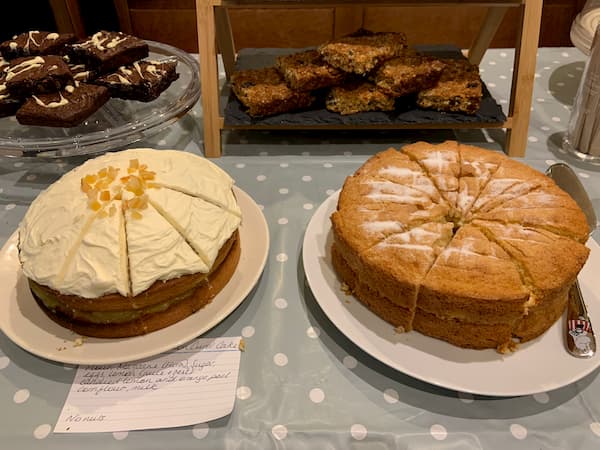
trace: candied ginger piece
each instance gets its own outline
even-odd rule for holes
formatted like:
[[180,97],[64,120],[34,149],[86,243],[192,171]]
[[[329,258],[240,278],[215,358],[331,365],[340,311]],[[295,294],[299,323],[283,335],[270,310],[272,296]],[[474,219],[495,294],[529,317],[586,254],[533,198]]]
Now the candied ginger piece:
[[136,171],[139,167],[139,163],[138,159],[131,159],[129,162],[129,168],[136,169]]
[[102,205],[97,200],[93,199],[88,201],[88,205],[93,211],[97,211],[101,209]]
[[144,192],[144,188],[142,180],[139,177],[132,175],[129,178],[125,187],[126,190],[133,193],[138,196],[143,194]]
[[110,191],[106,190],[103,190],[100,194],[100,200],[105,202],[110,200],[111,196],[110,195]]
[[86,181],[84,176],[84,178],[81,179],[81,188],[82,192],[87,193],[94,187]]
[[131,217],[136,220],[138,220],[142,219],[143,215],[138,211],[137,210],[133,210],[131,213]]

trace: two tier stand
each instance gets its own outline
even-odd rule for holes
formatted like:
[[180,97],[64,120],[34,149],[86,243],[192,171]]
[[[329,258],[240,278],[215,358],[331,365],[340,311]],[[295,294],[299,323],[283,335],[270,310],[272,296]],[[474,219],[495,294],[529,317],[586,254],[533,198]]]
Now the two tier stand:
[[[505,121],[497,123],[431,124],[395,124],[385,125],[385,129],[501,128],[506,130],[505,151],[509,156],[519,157],[525,155],[540,28],[543,0],[448,0],[376,1],[365,3],[341,0],[335,1],[266,0],[258,1],[236,0],[196,0],[201,88],[201,100],[203,109],[204,151],[206,157],[220,157],[222,152],[221,134],[224,129],[257,129],[253,125],[227,127],[220,106],[220,97],[217,62],[217,48],[222,55],[227,79],[233,72],[236,59],[236,52],[227,9],[236,8],[297,8],[333,6],[346,7],[379,6],[484,6],[488,8],[482,25],[466,54],[471,63],[479,64],[483,56],[509,8],[518,8],[520,21],[515,42],[515,52],[508,113]],[[293,130],[301,128],[293,125],[273,125],[259,129]],[[325,125],[313,129],[347,129],[349,125]],[[361,129],[383,129],[376,125],[363,125]]]

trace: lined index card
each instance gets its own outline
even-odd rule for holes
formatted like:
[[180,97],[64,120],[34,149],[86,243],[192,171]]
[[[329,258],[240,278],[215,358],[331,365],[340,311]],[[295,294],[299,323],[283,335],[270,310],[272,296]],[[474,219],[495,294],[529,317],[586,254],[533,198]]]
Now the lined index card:
[[54,430],[57,433],[82,432],[106,432],[175,427],[201,423],[219,418],[231,413],[234,403],[240,360],[240,337],[197,339],[171,352],[156,357],[134,362],[100,366],[83,366],[78,369],[74,381]]

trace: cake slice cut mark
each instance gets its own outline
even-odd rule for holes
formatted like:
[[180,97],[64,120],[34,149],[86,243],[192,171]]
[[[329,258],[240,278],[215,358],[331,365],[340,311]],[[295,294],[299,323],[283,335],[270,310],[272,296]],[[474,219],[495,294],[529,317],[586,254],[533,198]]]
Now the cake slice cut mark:
[[545,177],[542,173],[509,158],[506,158],[492,176],[470,209],[469,216],[480,211],[485,212],[501,206],[506,202],[527,194],[532,191],[542,187],[547,187],[552,185],[553,183],[549,178]]
[[210,259],[201,249],[196,246],[190,241],[186,235],[185,230],[181,225],[158,204],[151,199],[149,199],[149,202],[166,221],[170,223],[173,228],[177,231],[186,242],[195,252],[199,257],[206,265],[210,267]]
[[238,228],[241,221],[240,217],[230,212],[200,198],[187,195],[178,191],[166,189],[149,191],[149,200],[155,208],[184,238],[206,264],[210,268],[214,264],[220,249]]
[[440,144],[432,145],[424,142],[420,142],[402,147],[401,151],[420,166],[423,171],[431,180],[440,194],[453,210],[455,206],[458,189],[458,178],[460,171],[460,160],[458,152],[458,143],[455,141],[446,141]]
[[137,218],[137,210],[125,210],[125,219],[129,260],[132,295],[135,296],[149,288],[156,281],[177,278],[183,275],[202,273],[206,273],[210,270],[185,239],[152,205],[148,204],[144,210],[141,218]]
[[[459,189],[456,206],[460,215],[460,221],[464,222],[466,216],[468,215],[471,208],[499,168],[506,156],[502,154],[491,151],[491,150],[484,155],[482,149],[469,145],[459,144],[460,173],[459,174]],[[475,186],[476,192],[473,196],[466,193],[471,186]]]
[[524,284],[530,289],[532,296],[527,306],[535,305],[541,300],[554,298],[567,287],[573,283],[584,264],[589,253],[589,249],[584,245],[567,238],[555,234],[548,231],[510,224],[506,225],[495,222],[489,222],[478,220],[473,223],[483,229],[486,234],[497,242],[514,260],[523,276]]
[[[237,216],[242,217],[241,211],[237,205],[233,196],[232,192],[230,197],[228,193],[223,196],[227,199],[225,200],[221,200],[208,196],[203,193],[199,192],[193,192],[187,189],[183,186],[178,186],[169,184],[162,182],[155,182],[156,186],[180,192],[189,196],[196,197],[213,204]],[[233,198],[233,201],[229,201],[229,197]]]
[[75,255],[79,249],[84,236],[87,232],[98,215],[99,214],[90,214],[87,218],[85,223],[81,229],[76,240],[73,243],[71,247],[68,251],[66,255],[62,265],[58,273],[57,278],[58,284],[62,283],[69,266],[73,261]]
[[120,224],[119,231],[120,257],[120,263],[122,270],[126,273],[127,281],[127,295],[132,297],[132,288],[130,268],[128,246],[127,234],[126,229],[126,221],[125,212],[120,201],[118,201],[119,205],[118,211]]
[[536,229],[545,230],[561,236],[569,238],[581,243],[586,243],[589,233],[589,227],[585,215],[571,197],[555,186],[539,186],[526,194],[511,199],[488,211],[474,213],[473,218],[509,224],[520,224]]

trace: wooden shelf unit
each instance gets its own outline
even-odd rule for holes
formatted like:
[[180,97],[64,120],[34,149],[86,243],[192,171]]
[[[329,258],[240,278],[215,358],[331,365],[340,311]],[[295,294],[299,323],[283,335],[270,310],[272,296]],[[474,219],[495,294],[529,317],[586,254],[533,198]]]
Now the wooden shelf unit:
[[[506,129],[505,151],[509,156],[518,157],[525,155],[529,121],[543,0],[455,0],[451,1],[429,0],[394,0],[363,3],[346,0],[329,1],[271,0],[254,1],[246,0],[196,0],[201,88],[201,100],[203,109],[204,151],[206,157],[220,157],[222,152],[221,132],[225,127],[219,101],[219,86],[217,62],[217,47],[222,56],[227,77],[234,71],[236,52],[229,21],[228,10],[234,8],[268,7],[273,8],[298,8],[332,6],[340,7],[385,6],[483,6],[487,7],[487,13],[478,34],[467,51],[467,56],[472,63],[479,64],[508,8],[519,8],[520,25],[515,41],[515,53],[507,120],[500,124],[424,125],[392,125],[363,127],[377,129],[397,129],[486,128],[493,127]],[[320,126],[313,129],[343,129],[349,126]],[[282,125],[267,128],[282,130],[300,128]],[[260,129],[249,125],[246,129]]]

